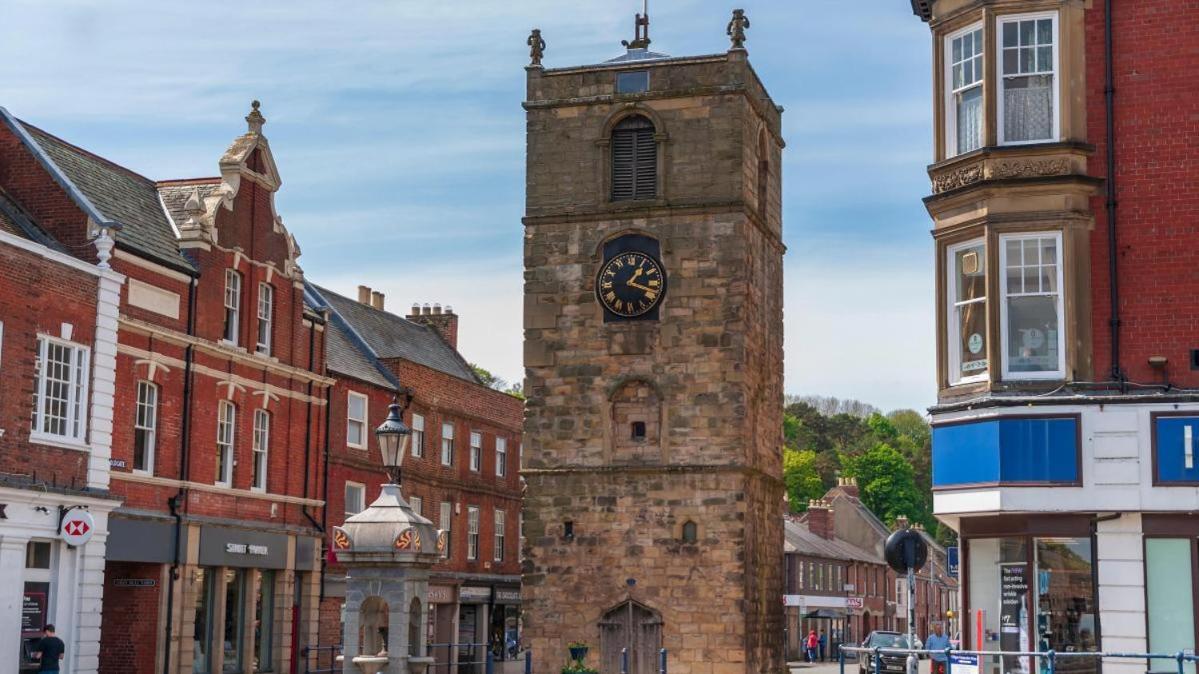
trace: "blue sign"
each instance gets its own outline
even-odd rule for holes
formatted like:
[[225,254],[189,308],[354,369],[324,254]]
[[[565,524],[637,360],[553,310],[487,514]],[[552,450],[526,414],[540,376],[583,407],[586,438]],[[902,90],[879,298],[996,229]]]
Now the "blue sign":
[[959,548],[956,546],[949,546],[947,549],[947,571],[950,576],[954,578],[959,578]]
[[975,485],[1076,483],[1079,478],[1078,420],[1072,417],[1002,417],[992,419],[934,426],[932,438],[932,480],[934,488]]
[[968,654],[950,653],[949,658],[950,671],[956,674],[978,674],[979,655]]

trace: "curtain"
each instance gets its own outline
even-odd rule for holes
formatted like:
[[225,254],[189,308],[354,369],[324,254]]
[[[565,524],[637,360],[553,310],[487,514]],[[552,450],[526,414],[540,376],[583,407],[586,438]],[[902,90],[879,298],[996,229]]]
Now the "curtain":
[[1053,77],[1046,75],[1009,77],[1004,80],[1004,137],[1006,141],[1012,142],[1040,140],[1050,140],[1053,132]]

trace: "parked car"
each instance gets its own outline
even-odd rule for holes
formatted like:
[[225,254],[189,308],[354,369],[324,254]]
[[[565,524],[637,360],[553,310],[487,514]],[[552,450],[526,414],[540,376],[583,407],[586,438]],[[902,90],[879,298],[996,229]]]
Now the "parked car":
[[[859,657],[859,674],[904,674],[906,670],[906,655],[898,653],[882,653],[879,658],[880,662],[879,670],[875,672],[875,659],[872,654],[861,653]],[[911,647],[907,635],[891,631],[873,631],[861,645],[862,648],[871,649],[875,648],[886,649],[907,649]]]

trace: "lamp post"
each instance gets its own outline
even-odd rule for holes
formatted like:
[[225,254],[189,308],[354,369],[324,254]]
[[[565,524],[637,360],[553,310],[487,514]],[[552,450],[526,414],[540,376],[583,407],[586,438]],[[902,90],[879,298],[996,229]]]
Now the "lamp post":
[[387,471],[392,484],[400,484],[402,464],[408,449],[412,431],[402,420],[402,408],[398,400],[393,400],[389,407],[389,414],[382,424],[374,430],[382,455],[383,464]]

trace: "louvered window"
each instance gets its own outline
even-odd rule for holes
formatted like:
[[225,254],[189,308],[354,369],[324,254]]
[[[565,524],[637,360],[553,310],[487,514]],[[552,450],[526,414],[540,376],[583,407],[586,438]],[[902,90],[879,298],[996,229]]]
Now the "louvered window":
[[643,116],[631,116],[618,123],[612,133],[611,145],[612,151],[612,201],[651,199],[657,196],[657,151],[654,126]]

